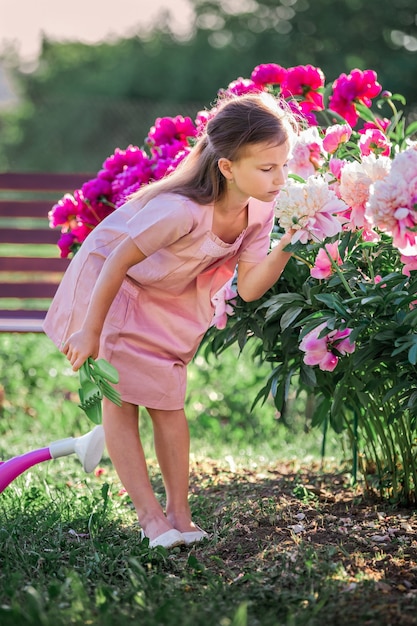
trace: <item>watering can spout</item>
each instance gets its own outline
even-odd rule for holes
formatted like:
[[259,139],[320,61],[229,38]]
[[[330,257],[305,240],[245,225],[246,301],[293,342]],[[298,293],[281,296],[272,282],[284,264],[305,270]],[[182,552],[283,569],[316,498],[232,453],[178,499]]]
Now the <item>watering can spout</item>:
[[90,432],[82,436],[75,438],[68,438],[56,441],[49,445],[50,454],[53,459],[75,453],[78,457],[84,469],[87,473],[93,471],[100,461],[104,450],[105,441],[104,434],[104,430],[102,426],[98,425]]

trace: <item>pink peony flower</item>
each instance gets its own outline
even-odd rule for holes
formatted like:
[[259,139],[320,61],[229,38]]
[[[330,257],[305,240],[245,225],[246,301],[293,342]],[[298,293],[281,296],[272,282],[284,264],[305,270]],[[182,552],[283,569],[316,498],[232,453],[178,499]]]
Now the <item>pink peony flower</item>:
[[234,311],[233,307],[237,293],[232,284],[232,278],[212,297],[212,303],[215,308],[213,319],[211,325],[219,329],[224,329],[227,322],[227,317],[233,315]]
[[346,211],[347,207],[345,203],[337,197],[334,191],[330,188],[324,177],[317,175],[308,177],[305,183],[289,179],[278,195],[275,208],[275,214],[281,227],[287,231],[291,229],[295,231],[291,241],[293,243],[300,240],[303,244],[312,241],[319,242],[328,237],[332,237],[341,231],[343,219],[338,217],[339,213]]
[[79,212],[81,200],[80,195],[75,193],[74,195],[67,193],[52,207],[48,214],[49,222],[49,227],[54,228],[60,226],[67,229],[71,220],[75,219],[75,218]]
[[252,72],[250,79],[256,84],[262,86],[270,84],[276,84],[280,85],[285,79],[287,74],[287,70],[280,66],[274,63],[268,63],[256,66]]
[[366,214],[371,225],[391,235],[393,239],[393,245],[398,248],[403,255],[410,256],[417,256],[417,239],[416,235],[417,221],[417,144],[403,152],[399,153],[392,162],[391,170],[385,178],[376,181],[372,188],[366,208]]
[[410,256],[406,256],[405,254],[401,255],[401,261],[404,265],[402,272],[405,275],[410,276],[410,272],[413,271],[417,270],[417,255]]
[[324,162],[324,159],[321,152],[322,148],[322,140],[316,127],[311,127],[301,131],[293,148],[291,156],[288,162],[288,166],[289,172],[293,173],[305,179],[309,176],[315,174]]
[[333,92],[329,100],[329,108],[339,114],[349,123],[352,128],[356,125],[358,118],[358,114],[355,105],[355,101],[369,107],[372,105],[372,98],[375,98],[381,91],[381,86],[377,81],[377,74],[372,70],[365,70],[353,69],[348,76],[343,73],[333,82]]
[[319,126],[317,118],[311,108],[307,107],[305,102],[300,103],[295,100],[291,99],[287,103],[289,107],[296,116],[305,120],[306,124],[310,127]]
[[81,189],[84,199],[92,204],[97,202],[104,198],[108,197],[111,193],[111,185],[110,181],[102,177],[97,177],[88,181],[83,185]]
[[183,146],[187,146],[189,137],[195,137],[197,133],[197,130],[191,118],[178,115],[173,118],[171,117],[157,118],[154,125],[151,128],[145,141],[149,146],[159,146],[179,142]]
[[[229,84],[226,90],[225,90],[227,94],[233,94],[238,96],[250,93],[258,92],[263,91],[263,87],[259,84],[250,79],[240,77]],[[223,91],[221,89],[218,95],[222,95]]]
[[352,132],[351,127],[347,124],[336,124],[327,128],[323,140],[323,147],[328,153],[333,154],[338,149],[340,145],[346,143],[350,139]]
[[92,226],[87,224],[80,221],[79,221],[75,227],[74,225],[71,229],[71,234],[75,237],[75,241],[76,243],[80,243],[84,242],[86,238],[92,230]]
[[333,273],[333,267],[329,256],[339,265],[343,264],[339,252],[339,247],[338,249],[339,241],[325,244],[325,248],[320,248],[316,257],[314,267],[310,271],[311,276],[318,279],[325,279],[330,277]]
[[347,161],[340,159],[332,157],[329,161],[329,170],[331,173],[336,179],[336,180],[340,180],[343,167],[347,164]]
[[349,336],[352,330],[348,328],[342,331],[336,330],[330,332],[320,337],[319,336],[326,327],[326,323],[324,322],[308,333],[303,338],[300,343],[300,349],[306,353],[303,360],[306,365],[318,365],[322,371],[333,371],[338,363],[339,357],[349,353],[353,353],[355,349],[355,344],[350,341]]
[[323,110],[323,95],[317,91],[324,86],[325,77],[322,70],[311,65],[299,66],[288,68],[284,81],[281,86],[283,98],[290,98],[296,96],[302,96],[304,100],[313,104],[315,110]]
[[347,163],[343,168],[341,172],[339,192],[341,197],[348,206],[350,210],[349,215],[349,221],[352,229],[362,228],[366,225],[365,212],[365,205],[368,200],[372,181],[366,172],[362,164],[355,161]]
[[367,156],[373,153],[377,155],[389,156],[390,154],[391,143],[383,132],[378,129],[368,129],[363,133],[361,135],[358,144],[362,155]]
[[104,161],[102,170],[98,173],[98,177],[103,177],[111,181],[117,174],[121,172],[127,167],[137,166],[138,164],[145,163],[148,159],[148,157],[144,151],[136,146],[130,145],[124,150],[116,148],[113,154]]
[[358,131],[360,135],[364,133],[369,129],[379,129],[385,134],[390,124],[390,120],[386,118],[376,118],[376,121],[370,121],[364,122],[363,127]]
[[60,258],[68,258],[72,251],[73,247],[76,242],[76,238],[72,233],[68,232],[63,232],[57,243],[60,250]]

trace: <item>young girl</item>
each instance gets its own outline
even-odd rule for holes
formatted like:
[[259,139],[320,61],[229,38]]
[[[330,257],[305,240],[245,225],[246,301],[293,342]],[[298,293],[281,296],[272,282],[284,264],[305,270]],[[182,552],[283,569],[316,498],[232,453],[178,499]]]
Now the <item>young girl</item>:
[[[193,522],[188,501],[189,467],[189,433],[184,408],[186,369],[211,323],[214,310],[211,299],[234,274],[237,266],[237,290],[244,300],[253,301],[263,295],[280,276],[290,256],[284,249],[292,236],[287,232],[269,254],[274,200],[285,180],[285,167],[297,130],[295,118],[273,96],[264,93],[241,96],[218,102],[204,132],[188,155],[172,174],[143,188],[93,230],[73,259],[56,294],[44,324],[45,332],[65,354],[76,372],[89,356],[105,358],[118,369],[120,382],[117,388],[123,400],[121,407],[103,399],[103,422],[108,452],[116,470],[134,505],[142,528],[142,537],[149,537],[150,547],[189,545],[209,536]],[[145,406],[153,422],[155,448],[166,491],[165,514],[152,489],[139,433],[138,406]]]

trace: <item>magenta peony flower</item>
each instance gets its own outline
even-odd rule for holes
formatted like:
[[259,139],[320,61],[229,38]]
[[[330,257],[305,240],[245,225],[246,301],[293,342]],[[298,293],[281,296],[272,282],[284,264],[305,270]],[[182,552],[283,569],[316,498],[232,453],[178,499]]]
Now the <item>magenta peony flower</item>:
[[306,353],[303,359],[304,363],[311,366],[318,365],[322,371],[333,371],[338,363],[339,357],[349,353],[353,353],[356,345],[349,340],[349,336],[352,330],[348,328],[342,331],[336,330],[330,332],[321,337],[318,337],[326,327],[326,323],[324,322],[308,333],[303,338],[300,343],[300,349]]
[[49,223],[49,227],[54,228],[60,226],[64,229],[68,228],[70,221],[76,217],[80,209],[80,196],[75,191],[74,195],[66,193],[52,208],[48,213]]
[[136,146],[129,145],[125,150],[118,148],[116,148],[113,154],[104,161],[103,165],[103,169],[99,172],[98,176],[110,180],[119,173],[127,166],[130,167],[147,161],[148,157],[144,151]]
[[86,238],[91,231],[92,227],[80,221],[81,222],[78,222],[76,226],[71,228],[71,233],[75,238],[75,242],[78,243],[82,243]]
[[211,111],[206,110],[202,110],[198,112],[195,119],[196,131],[196,136],[200,136],[204,133],[206,126],[208,122],[214,115],[214,107]]
[[97,177],[88,181],[82,186],[81,191],[84,198],[87,202],[94,204],[101,201],[103,198],[107,198],[111,193],[111,183],[103,177]]
[[279,65],[272,63],[257,65],[252,72],[250,79],[257,85],[264,86],[270,84],[276,84],[280,85],[285,79],[288,71]]
[[307,107],[307,102],[302,102],[300,103],[295,100],[291,99],[287,101],[289,107],[296,116],[301,119],[305,120],[308,127],[312,127],[319,126],[317,119],[310,107]]
[[329,256],[339,265],[343,264],[340,256],[338,247],[339,241],[325,244],[325,248],[320,248],[316,257],[314,267],[310,271],[311,276],[318,279],[328,279],[333,273],[333,267]]
[[364,122],[363,127],[358,131],[360,135],[361,134],[365,133],[367,129],[376,129],[381,130],[385,134],[390,124],[391,123],[389,119],[385,118],[377,118],[374,122],[370,121]]
[[189,137],[195,137],[197,133],[197,130],[191,118],[178,115],[174,118],[171,117],[157,118],[154,126],[152,126],[145,141],[149,146],[158,146],[175,143],[179,143],[183,146],[187,146]]
[[322,110],[324,107],[322,94],[317,91],[324,86],[325,77],[322,70],[311,65],[299,66],[288,68],[285,79],[281,84],[282,96],[286,98],[290,98],[296,96],[302,96],[308,102],[314,104],[315,110]]
[[76,238],[72,233],[68,232],[63,232],[57,243],[60,250],[60,258],[67,258],[72,252],[73,247],[76,242]]
[[368,70],[362,71],[358,69],[353,69],[348,76],[343,73],[333,82],[333,92],[329,100],[329,108],[343,117],[350,125],[353,129],[358,120],[358,114],[355,105],[356,101],[370,108],[373,99],[381,92],[381,86],[377,81],[377,74],[372,70]]
[[[231,94],[239,96],[244,94],[258,92],[263,91],[262,86],[256,83],[253,80],[240,77],[229,84],[226,90],[225,89],[226,94]],[[224,90],[220,90],[219,93],[220,97],[224,91]]]

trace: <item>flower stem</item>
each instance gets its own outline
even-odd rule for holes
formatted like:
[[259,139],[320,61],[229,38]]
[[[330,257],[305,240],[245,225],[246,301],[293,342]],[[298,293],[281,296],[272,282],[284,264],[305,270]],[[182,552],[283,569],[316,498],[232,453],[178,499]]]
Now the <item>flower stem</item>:
[[350,296],[352,298],[356,297],[346,280],[346,279],[339,267],[338,265],[332,257],[325,246],[324,247],[325,252],[329,259],[333,269],[338,275],[347,292]]

